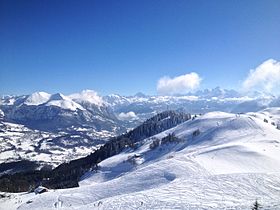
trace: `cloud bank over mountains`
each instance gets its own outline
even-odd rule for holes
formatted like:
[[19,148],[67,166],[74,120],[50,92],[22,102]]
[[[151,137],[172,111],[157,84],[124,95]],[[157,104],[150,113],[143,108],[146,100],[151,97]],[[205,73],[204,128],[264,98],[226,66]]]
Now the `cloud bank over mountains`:
[[[254,69],[251,69],[247,77],[243,80],[241,88],[242,92],[247,93],[257,91],[265,93],[276,94],[278,95],[280,92],[280,62],[273,59],[268,59],[262,63]],[[177,76],[173,78],[166,76],[160,78],[157,83],[157,93],[160,95],[166,95],[185,94],[193,91],[199,88],[202,80],[201,76],[197,72],[192,72],[186,74]]]
[[71,94],[69,97],[72,99],[80,101],[87,101],[89,102],[97,105],[100,106],[104,104],[104,102],[102,98],[103,97],[100,97],[96,91],[92,90],[84,90],[80,93]]
[[273,59],[268,59],[270,60],[267,60],[261,64],[255,69],[250,70],[248,77],[244,80],[243,85],[243,89],[246,91],[250,91],[254,90],[263,91],[269,93],[279,93],[280,83],[280,62],[277,61]]
[[157,91],[160,95],[164,95],[181,94],[187,93],[196,89],[200,86],[200,81],[201,83],[202,79],[197,73],[193,72],[190,73],[172,78],[165,76],[159,79],[159,80],[157,84]]

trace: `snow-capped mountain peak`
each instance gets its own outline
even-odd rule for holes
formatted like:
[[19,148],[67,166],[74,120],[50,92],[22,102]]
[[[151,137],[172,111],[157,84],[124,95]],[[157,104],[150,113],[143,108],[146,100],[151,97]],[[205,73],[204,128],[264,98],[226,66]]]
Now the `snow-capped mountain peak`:
[[134,96],[136,97],[143,98],[147,97],[144,93],[140,92],[136,93]]
[[218,87],[211,89],[207,88],[209,89],[200,90],[195,93],[196,96],[199,96],[203,98],[210,98],[214,97],[219,98],[233,98],[240,97],[241,95],[241,94],[234,90],[229,89],[225,89]]
[[72,100],[70,98],[60,93],[56,93],[52,95],[51,96],[49,100],[51,101],[54,100]]
[[33,93],[27,97],[24,103],[24,104],[29,105],[39,105],[45,103],[50,100],[51,95],[49,93],[43,92],[37,92]]
[[72,111],[76,111],[77,109],[84,110],[85,110],[81,105],[73,101],[71,98],[64,95],[60,93],[56,93],[56,94],[51,95],[48,102],[45,104],[48,106],[54,106],[61,107],[63,109],[67,109]]

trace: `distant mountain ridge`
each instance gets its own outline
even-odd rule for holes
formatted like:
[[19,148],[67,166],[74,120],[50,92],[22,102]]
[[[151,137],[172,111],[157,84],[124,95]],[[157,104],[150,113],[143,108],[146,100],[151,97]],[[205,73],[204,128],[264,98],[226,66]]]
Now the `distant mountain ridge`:
[[[71,94],[67,96],[60,93],[52,94],[44,92],[36,92],[29,95],[17,96],[6,96],[1,98],[0,109],[4,120],[11,122],[20,123],[36,129],[43,129],[48,131],[69,129],[69,126],[89,126],[99,131],[104,130],[118,134],[124,131],[124,128],[132,128],[138,125],[145,120],[157,113],[170,109],[170,110],[183,109],[187,112],[192,113],[205,113],[211,111],[243,112],[256,111],[266,108],[280,105],[280,99],[270,94],[265,94],[257,92],[252,92],[249,97],[231,89],[230,90],[217,87],[212,89],[199,90],[193,93],[189,93],[184,95],[166,96],[149,96],[140,92],[132,96],[122,96],[117,94],[113,94],[101,97],[95,91],[89,90],[85,90],[79,93]],[[133,118],[130,122],[129,116],[125,118],[117,117],[121,114],[123,115],[133,111]]]
[[[118,120],[108,106],[102,102],[102,99],[97,99],[95,92],[84,91],[80,94],[66,96],[60,93],[52,94],[53,95],[43,92],[36,92],[28,96],[8,97],[2,98],[0,108],[4,114],[4,120],[25,125],[33,129],[36,129],[50,131],[56,131],[73,128],[73,126],[80,127],[91,127],[97,131],[105,130],[113,132],[118,130],[121,126]],[[97,101],[93,101],[95,97]],[[86,94],[87,98],[84,97]]]
[[236,113],[241,112],[257,111],[266,108],[280,105],[279,101],[280,101],[279,97],[268,94],[257,92],[253,92],[248,95],[231,89],[229,90],[218,87],[211,89],[199,90],[195,92],[182,95],[164,96],[159,95],[157,96],[149,96],[139,93],[133,96],[123,96],[116,94],[107,95],[103,97],[103,100],[113,109],[115,114],[126,113],[133,111],[137,116],[140,122],[156,113],[170,109],[176,110],[177,109],[183,109],[187,112],[196,114],[201,113],[205,113],[211,111],[223,111]]
[[[234,113],[255,112],[267,108],[280,106],[280,98],[268,94],[264,94],[256,92],[249,96],[246,96],[233,90],[228,90],[217,87],[213,89],[208,89],[184,95],[168,96],[149,96],[142,93],[138,93],[133,96],[124,96],[113,94],[101,97],[95,91],[89,90],[85,90],[79,93],[71,94],[66,96],[60,93],[52,94],[44,92],[36,92],[30,95],[14,96],[5,96],[0,99],[0,142],[4,142],[0,145],[0,163],[5,162],[19,161],[27,158],[33,160],[35,156],[42,165],[50,163],[53,167],[63,162],[84,156],[98,148],[105,143],[111,137],[117,136],[138,126],[146,120],[154,116],[158,113],[170,110],[179,110],[184,113],[201,114],[213,111],[221,111]],[[27,141],[30,147],[25,147]]]
[[30,95],[16,96],[6,96],[1,99],[0,108],[0,164],[5,163],[25,160],[29,160],[38,162],[39,168],[46,166],[54,167],[64,162],[85,156],[106,142],[111,137],[121,134],[127,130],[122,121],[118,119],[111,108],[107,106],[95,92],[86,90],[78,94],[74,94],[67,96],[60,93],[52,94],[41,92],[36,92]]

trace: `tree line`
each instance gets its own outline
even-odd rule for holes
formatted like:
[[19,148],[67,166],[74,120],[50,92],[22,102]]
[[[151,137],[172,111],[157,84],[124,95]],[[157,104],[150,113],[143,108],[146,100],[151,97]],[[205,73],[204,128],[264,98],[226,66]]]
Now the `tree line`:
[[42,185],[48,188],[55,189],[77,187],[81,176],[87,171],[96,169],[99,163],[107,158],[120,153],[126,148],[135,149],[141,144],[141,140],[150,137],[170,128],[174,127],[190,119],[192,115],[181,112],[173,111],[166,111],[156,115],[134,129],[117,137],[112,138],[97,150],[86,157],[78,159],[62,164],[50,171],[30,171],[4,175],[0,177],[0,191],[11,192],[21,192],[33,190],[37,185]]

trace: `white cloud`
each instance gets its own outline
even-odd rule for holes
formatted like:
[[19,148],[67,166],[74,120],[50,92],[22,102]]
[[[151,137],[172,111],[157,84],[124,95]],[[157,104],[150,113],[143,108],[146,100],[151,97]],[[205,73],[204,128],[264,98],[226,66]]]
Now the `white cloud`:
[[126,113],[122,112],[118,115],[118,118],[121,120],[133,120],[138,119],[137,115],[133,112],[131,111]]
[[103,97],[100,97],[96,91],[92,90],[84,90],[80,93],[76,93],[69,96],[72,99],[80,101],[87,101],[89,102],[97,105],[100,106],[104,104],[104,102],[102,98]]
[[278,91],[280,90],[276,90],[276,88],[280,89],[280,62],[277,61],[272,59],[270,59],[264,62],[255,69],[250,70],[250,72],[248,76],[243,83],[243,89],[246,91],[256,90],[260,91],[264,91],[270,93],[274,91],[280,92]]
[[160,78],[157,84],[157,90],[159,94],[166,95],[179,94],[183,94],[193,90],[199,87],[201,80],[202,80],[198,74],[194,72],[191,72],[191,73],[172,78],[168,77],[165,76],[165,77]]

